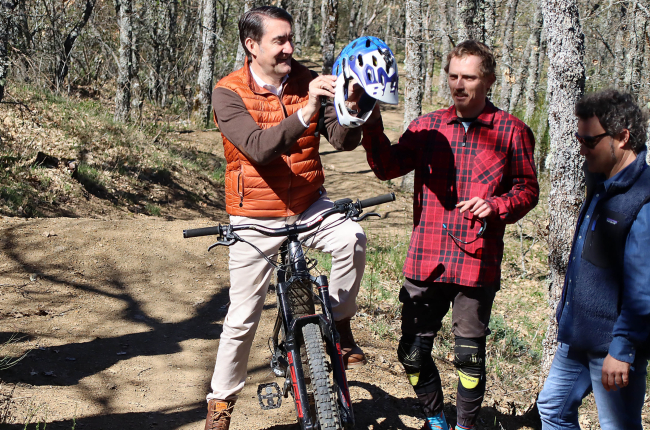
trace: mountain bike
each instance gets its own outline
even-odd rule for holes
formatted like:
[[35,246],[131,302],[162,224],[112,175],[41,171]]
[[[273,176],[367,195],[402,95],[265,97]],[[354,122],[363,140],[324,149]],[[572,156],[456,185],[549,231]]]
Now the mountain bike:
[[[317,231],[328,217],[339,214],[343,217],[322,228],[334,228],[338,223],[348,219],[358,222],[370,216],[380,216],[373,212],[362,215],[363,209],[396,200],[395,195],[391,193],[355,202],[349,198],[335,201],[333,207],[314,220],[301,224],[291,224],[275,229],[253,224],[237,225],[223,225],[183,231],[184,238],[212,235],[218,236],[219,240],[207,249],[210,250],[218,246],[230,246],[239,241],[252,245],[268,263],[277,268],[277,316],[269,345],[271,352],[271,367],[275,375],[285,379],[281,387],[275,382],[259,385],[257,391],[259,404],[264,409],[274,409],[281,406],[282,400],[292,394],[298,419],[302,430],[348,430],[354,428],[354,418],[339,338],[332,315],[327,276],[312,276],[309,271],[316,265],[316,261],[307,257],[303,250],[305,243],[314,233],[299,240],[299,234]],[[287,238],[280,248],[279,255],[267,256],[235,232],[250,229],[268,236]]]

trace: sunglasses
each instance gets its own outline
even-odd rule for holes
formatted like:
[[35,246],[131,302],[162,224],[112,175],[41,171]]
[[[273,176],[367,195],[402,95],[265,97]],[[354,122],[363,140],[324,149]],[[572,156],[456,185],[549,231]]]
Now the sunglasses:
[[579,135],[576,131],[575,136],[579,143],[583,144],[584,145],[588,148],[590,149],[594,149],[602,138],[609,135],[607,132],[594,136],[585,136]]
[[482,237],[487,227],[487,220],[479,218],[475,218],[474,221],[478,221],[481,225],[481,226],[475,238],[469,241],[464,241],[460,239],[451,233],[449,231],[446,224],[444,222],[442,225],[448,235],[455,241],[464,244],[470,244],[476,241]]

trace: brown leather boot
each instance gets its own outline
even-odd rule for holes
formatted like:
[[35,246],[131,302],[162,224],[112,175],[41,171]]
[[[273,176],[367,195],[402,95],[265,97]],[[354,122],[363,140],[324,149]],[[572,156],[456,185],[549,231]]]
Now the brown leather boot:
[[214,399],[208,400],[208,412],[205,426],[205,430],[228,430],[230,425],[232,411],[234,407],[235,401],[227,401]]
[[365,355],[359,346],[355,342],[350,325],[350,317],[336,322],[335,323],[336,329],[339,334],[344,364],[346,369],[352,369],[366,364],[366,359]]

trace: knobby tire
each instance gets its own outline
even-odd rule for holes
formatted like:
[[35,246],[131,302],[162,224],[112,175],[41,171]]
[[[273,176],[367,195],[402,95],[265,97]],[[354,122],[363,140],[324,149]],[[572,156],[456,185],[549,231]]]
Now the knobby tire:
[[316,417],[320,425],[320,430],[341,430],[340,418],[334,393],[333,381],[331,381],[322,337],[319,325],[313,323],[305,325],[302,329],[303,337],[309,366],[310,378],[310,387],[314,397],[314,401],[316,409]]

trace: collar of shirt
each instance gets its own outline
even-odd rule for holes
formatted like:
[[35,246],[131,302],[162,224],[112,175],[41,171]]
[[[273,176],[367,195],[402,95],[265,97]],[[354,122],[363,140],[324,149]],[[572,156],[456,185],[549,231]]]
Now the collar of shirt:
[[603,185],[605,189],[605,191],[608,191],[610,186],[621,178],[625,171],[629,169],[631,165],[627,166],[612,177],[602,182]]
[[[474,121],[483,125],[491,127],[493,125],[495,114],[498,110],[491,102],[489,99],[486,99],[486,105],[484,109]],[[448,108],[446,112],[447,116],[446,120],[447,124],[455,123],[461,123],[461,118],[458,117],[456,113],[455,105],[453,105]]]
[[273,85],[265,83],[260,77],[256,75],[254,71],[249,67],[251,75],[257,84],[261,87],[273,93],[274,95],[279,96],[281,92],[283,87],[287,80],[289,76],[288,74],[283,78],[281,84],[279,88]]

